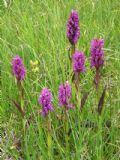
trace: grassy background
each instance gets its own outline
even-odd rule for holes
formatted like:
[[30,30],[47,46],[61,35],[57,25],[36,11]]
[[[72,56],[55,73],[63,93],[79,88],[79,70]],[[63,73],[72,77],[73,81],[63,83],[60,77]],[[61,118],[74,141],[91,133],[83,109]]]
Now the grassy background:
[[[53,149],[52,159],[101,160],[116,160],[120,159],[120,102],[120,88],[119,78],[120,68],[120,15],[120,2],[117,0],[63,0],[13,0],[5,7],[4,1],[0,0],[0,52],[1,86],[1,92],[0,96],[1,102],[0,110],[1,126],[1,144],[2,159],[6,160],[10,158],[15,159],[34,160],[38,159],[43,160],[48,159],[47,153],[46,136],[47,133],[44,120],[38,113],[41,108],[38,103],[38,97],[41,90],[45,85],[50,88],[54,97],[53,103],[55,112],[51,114],[52,124],[52,151]],[[63,128],[64,122],[57,117],[61,117],[61,108],[59,108],[57,99],[58,93],[58,85],[68,80],[71,82],[70,65],[68,54],[68,49],[70,45],[66,37],[66,23],[71,10],[71,9],[75,9],[79,12],[80,20],[81,36],[77,45],[77,48],[84,51],[86,55],[86,60],[87,74],[81,76],[81,88],[82,92],[92,89],[85,105],[82,113],[78,113],[79,105],[75,101],[74,85],[73,88],[73,101],[76,105],[76,109],[70,111],[68,120],[69,122],[69,127],[73,129],[69,137],[70,150],[69,155],[66,155],[65,141],[65,137]],[[104,109],[100,118],[96,113],[96,93],[92,87],[92,83],[94,76],[94,72],[90,70],[89,66],[90,44],[91,39],[95,37],[104,38],[105,42],[105,47],[104,47],[106,63],[102,71],[101,89],[100,92],[101,95],[103,87],[106,83],[108,87],[105,101]],[[23,58],[27,71],[25,82],[23,83],[25,91],[25,109],[27,114],[26,116],[30,123],[26,130],[26,133],[23,134],[22,118],[20,114],[14,106],[10,102],[8,96],[19,101],[19,94],[15,79],[14,78],[11,73],[11,58],[17,54]],[[97,123],[98,127],[99,128],[95,129],[80,127],[80,121],[88,120]],[[30,60],[38,60],[39,72],[34,73],[30,65]],[[14,142],[20,140],[21,144],[17,149],[13,149]],[[111,128],[103,127],[107,120],[111,121]]]

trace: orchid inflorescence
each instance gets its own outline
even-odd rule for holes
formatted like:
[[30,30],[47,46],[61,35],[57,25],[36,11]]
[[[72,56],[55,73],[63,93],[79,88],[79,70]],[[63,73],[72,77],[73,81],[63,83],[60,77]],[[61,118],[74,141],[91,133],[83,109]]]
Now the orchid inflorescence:
[[[94,39],[91,41],[90,56],[90,60],[91,68],[95,68],[97,74],[101,66],[103,66],[104,62],[104,54],[103,50],[104,44],[104,40],[102,39]],[[79,17],[77,11],[73,10],[72,10],[70,14],[70,16],[67,23],[66,31],[67,37],[71,45],[76,45],[80,36]],[[72,88],[69,82],[67,80],[65,83],[60,85],[58,91],[58,96],[59,106],[64,106],[67,110],[71,108],[73,108],[73,104],[71,102],[72,92]],[[43,88],[39,97],[38,103],[42,106],[42,114],[43,116],[47,116],[48,115],[50,111],[54,111],[52,101],[53,97],[51,92],[50,89],[46,88]],[[72,69],[75,75],[77,73],[78,75],[86,72],[85,61],[86,57],[83,51],[81,51],[75,50],[73,54],[72,55]],[[25,67],[24,67],[22,59],[19,56],[15,56],[12,60],[12,71],[17,80],[17,81],[21,81],[25,79],[26,71]],[[97,79],[95,75],[95,80]]]
[[79,17],[77,11],[73,10],[72,9],[70,16],[68,20],[67,27],[67,36],[69,40],[69,42],[73,45],[75,45],[77,42],[80,36],[80,32],[79,21]]
[[17,56],[14,57],[12,61],[12,69],[13,73],[18,81],[20,81],[24,80],[26,72],[26,70],[23,64],[23,62],[21,58],[17,55]]

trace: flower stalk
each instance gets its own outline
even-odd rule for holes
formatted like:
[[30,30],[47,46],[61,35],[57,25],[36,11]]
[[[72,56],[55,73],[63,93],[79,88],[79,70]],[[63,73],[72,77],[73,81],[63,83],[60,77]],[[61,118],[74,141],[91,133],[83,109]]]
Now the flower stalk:
[[47,134],[48,132],[47,136],[47,140],[48,152],[48,156],[50,160],[52,157],[52,142],[51,131],[52,133],[51,125],[51,121],[49,116],[46,117],[47,121]]
[[71,47],[71,60],[72,62],[72,57],[75,52],[75,45],[74,43]]
[[95,72],[94,82],[97,92],[98,92],[100,81],[100,68],[103,66],[104,62],[104,51],[103,53],[104,40],[102,39],[93,39],[91,42],[91,46],[90,51],[91,53],[90,58],[91,68],[95,68],[95,70],[96,74]]
[[69,117],[68,112],[68,110],[72,108],[73,107],[71,103],[70,104],[71,96],[71,87],[68,81],[67,80],[65,84],[61,84],[59,87],[59,96],[58,94],[59,104],[60,106],[64,106],[64,116],[65,118],[63,123],[64,123],[65,138],[66,155],[66,159],[68,157],[69,151],[69,136],[68,134],[69,130],[68,115]]
[[65,112],[64,110],[65,118],[65,142],[66,146],[65,144],[66,150],[66,159],[69,155],[69,134],[68,136],[69,129],[68,116],[67,111],[68,113],[67,108],[67,106],[65,106]]
[[48,156],[50,160],[52,157],[52,144],[51,129],[51,122],[49,114],[49,112],[53,111],[52,99],[52,95],[51,91],[47,88],[43,88],[39,97],[39,101],[38,99],[40,105],[42,106],[42,117],[43,115],[46,119],[47,131],[47,140],[48,152]]
[[22,85],[22,81],[24,80],[26,74],[26,70],[23,64],[23,62],[21,58],[17,55],[18,56],[15,56],[12,60],[12,70],[13,74],[15,77],[17,81],[17,83],[20,93],[20,107],[14,100],[14,103],[18,109],[21,113],[24,118],[25,113],[24,110],[24,90]]
[[95,77],[94,78],[94,82],[97,93],[98,92],[100,81],[100,74],[99,69],[96,69]]
[[77,95],[76,93],[77,97],[78,104],[82,103],[81,102],[80,98],[81,100],[80,90],[80,74],[85,72],[86,71],[85,64],[85,56],[83,52],[81,51],[76,51],[73,55],[73,69],[75,76],[75,83]]
[[104,53],[103,49],[104,45],[104,40],[102,39],[92,39],[91,43],[90,54],[91,52],[90,56],[90,60],[91,68],[94,68],[95,70],[95,74],[93,83],[94,83],[96,91],[96,105],[98,105],[99,96],[100,90],[99,91],[100,81],[100,68],[103,66],[104,62]]

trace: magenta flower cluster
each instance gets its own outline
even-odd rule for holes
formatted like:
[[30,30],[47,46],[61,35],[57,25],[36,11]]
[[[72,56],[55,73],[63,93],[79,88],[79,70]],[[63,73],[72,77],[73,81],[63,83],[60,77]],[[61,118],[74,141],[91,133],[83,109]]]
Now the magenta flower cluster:
[[[104,63],[104,51],[103,53],[104,40],[102,39],[93,39],[91,42],[91,46],[90,53],[91,51],[90,59],[91,67],[95,67],[96,69],[96,74],[98,70]],[[67,36],[71,44],[74,45],[76,44],[78,40],[80,35],[79,20],[78,13],[74,10],[72,10],[70,16],[68,20],[67,27]],[[59,104],[60,106],[64,106],[67,109],[72,108],[71,99],[71,87],[68,81],[66,81],[65,84],[61,84],[59,87],[58,96]],[[55,110],[53,109],[52,100],[52,95],[51,91],[47,88],[43,88],[40,95],[38,100],[40,105],[42,106],[42,114],[43,116],[47,116],[49,112]],[[83,52],[81,51],[75,51],[72,56],[72,62],[74,73],[83,73],[86,71],[85,64],[85,56]],[[22,60],[19,56],[15,56],[12,60],[12,69],[13,73],[18,81],[24,80],[26,72],[26,70],[23,64]],[[80,75],[78,74],[77,74],[78,76]]]
[[39,97],[39,103],[42,107],[42,114],[43,116],[47,116],[49,112],[49,111],[53,111],[52,100],[52,94],[50,90],[46,88],[44,88],[41,92],[40,96]]
[[77,11],[73,10],[72,10],[69,18],[67,24],[67,36],[69,40],[69,41],[72,45],[76,44],[79,38],[80,34],[79,21],[79,17]]
[[80,51],[81,52],[77,51],[73,54],[73,68],[75,73],[81,73],[85,72],[85,57],[84,53]]
[[[49,112],[49,111],[53,111],[54,109],[53,110],[52,99],[52,94],[50,90],[46,88],[44,88],[41,92],[40,97],[39,95],[39,100],[38,100],[40,105],[42,106],[42,114],[43,116],[47,116]],[[71,92],[71,87],[69,83],[68,82],[67,80],[66,83],[59,86],[59,95],[58,97],[59,101],[59,105],[62,106],[69,108],[72,108],[72,104],[70,104]]]
[[24,80],[26,72],[26,70],[24,66],[21,58],[17,55],[17,56],[13,58],[12,63],[12,69],[13,73],[18,81]]
[[58,97],[60,106],[66,106],[68,108],[72,108],[72,104],[70,103],[71,93],[71,87],[68,81],[67,80],[65,84],[61,84],[59,87],[59,93]]
[[104,40],[102,39],[93,39],[91,42],[91,50],[90,48],[91,55],[90,59],[91,67],[96,67],[94,68],[99,69],[104,63],[104,53],[102,47],[103,49],[104,44]]

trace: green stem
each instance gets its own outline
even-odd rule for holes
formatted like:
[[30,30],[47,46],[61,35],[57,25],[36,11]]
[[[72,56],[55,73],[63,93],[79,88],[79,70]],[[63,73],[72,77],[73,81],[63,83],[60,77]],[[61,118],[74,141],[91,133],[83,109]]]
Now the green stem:
[[100,148],[99,146],[98,155],[99,159],[103,159],[102,154],[103,156],[103,150],[102,145],[103,147],[102,141],[103,143],[102,134],[102,120],[100,116],[98,116],[98,141]]
[[76,91],[76,95],[78,104],[78,108],[79,110],[79,106],[81,105],[81,99],[80,86],[80,82],[79,73],[76,73],[75,76],[75,81]]
[[47,126],[48,132],[47,139],[48,151],[48,155],[49,159],[52,159],[52,144],[51,131],[51,121],[49,117],[47,117]]
[[[96,97],[95,95],[96,100],[96,104],[95,104],[97,108],[98,106],[99,97],[100,87],[100,74],[99,69],[96,69],[96,73],[94,78],[94,82],[96,93]],[[95,110],[94,111],[95,113]]]
[[70,58],[71,60],[71,64],[73,68],[73,66],[72,57],[75,52],[75,45],[72,45]]
[[73,55],[75,51],[75,45],[72,45],[72,48],[71,55]]
[[69,134],[68,136],[69,128],[68,118],[67,109],[65,105],[65,140],[66,154],[66,159],[70,158],[69,157]]
[[99,91],[100,79],[100,73],[99,69],[96,69],[96,74],[95,75],[94,82],[96,89],[97,93]]
[[[24,116],[22,120],[23,122],[23,130],[25,136],[25,125],[26,123],[24,118]],[[21,100],[21,108],[24,112],[24,101],[22,97]]]
[[[22,115],[22,119],[23,133],[23,142],[25,142],[24,145],[25,149],[27,149],[26,146],[27,146],[27,142],[25,141],[24,140],[25,136],[25,132],[26,124],[25,118],[24,115],[25,117],[24,106],[24,92],[21,81],[18,81],[18,86],[20,93],[20,108]],[[27,152],[26,150],[25,152]]]
[[20,84],[20,94],[21,106],[22,111],[24,111],[24,92],[21,82],[19,82]]
[[[81,94],[80,83],[80,79],[78,77],[78,86],[76,91],[77,95],[77,101],[78,105],[77,110],[78,115],[77,113],[78,117],[77,116],[78,121],[78,126],[79,132],[80,134],[80,130],[81,116],[80,112],[81,113],[79,110],[81,103]],[[79,75],[78,74],[78,76],[79,76]]]

